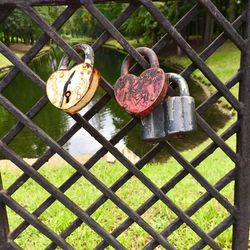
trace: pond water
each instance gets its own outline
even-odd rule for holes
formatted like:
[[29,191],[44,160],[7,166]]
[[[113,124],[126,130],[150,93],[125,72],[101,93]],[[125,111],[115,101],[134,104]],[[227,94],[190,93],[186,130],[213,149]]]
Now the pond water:
[[[3,94],[23,112],[27,112],[43,95],[42,91],[23,74],[19,74],[15,80],[4,90]],[[104,136],[109,139],[132,118],[126,112],[122,110],[114,100],[111,100],[105,107],[90,120],[90,123]],[[71,128],[75,122],[72,118],[65,113],[54,107],[49,102],[42,110],[33,120],[33,121],[54,139],[57,140]],[[119,76],[121,63],[126,55],[114,49],[106,48],[102,48],[97,51],[95,58],[95,66],[101,73],[103,77],[113,84]],[[27,129],[25,127],[14,139],[9,145],[12,149],[22,157],[33,158],[40,157],[47,147],[42,141]],[[63,147],[73,155],[86,154],[93,154],[102,146],[92,138],[84,129],[80,129]],[[62,56],[61,50],[55,50],[35,60],[29,65],[45,82],[51,73],[56,70],[58,64]],[[119,142],[121,145],[125,145],[137,154],[141,156],[153,146],[149,143],[142,142],[140,138],[140,125],[137,125],[124,139]],[[195,135],[195,140],[193,134],[172,136],[170,139],[177,148],[181,150],[194,147],[206,139],[206,135],[200,129]],[[13,116],[0,106],[0,137],[3,138],[17,121]],[[227,117],[223,117],[220,111],[215,105],[206,115],[206,119],[213,119],[213,128],[217,129],[225,124]],[[202,88],[193,82],[190,86],[190,92],[195,97],[197,106],[205,97]],[[80,113],[83,115],[98,100],[106,93],[100,87],[95,97]],[[160,156],[165,158],[164,151]],[[220,119],[215,119],[216,115]]]

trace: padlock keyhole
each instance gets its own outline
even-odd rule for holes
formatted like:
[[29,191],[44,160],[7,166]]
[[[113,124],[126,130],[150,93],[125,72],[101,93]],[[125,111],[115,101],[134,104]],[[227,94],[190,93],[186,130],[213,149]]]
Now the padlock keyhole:
[[66,99],[66,103],[69,103],[69,99],[71,95],[71,91],[67,91],[65,94]]

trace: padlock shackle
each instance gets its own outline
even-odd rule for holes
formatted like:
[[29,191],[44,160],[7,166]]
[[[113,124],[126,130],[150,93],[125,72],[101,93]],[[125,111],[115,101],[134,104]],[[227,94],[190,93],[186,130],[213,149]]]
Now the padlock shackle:
[[[73,45],[73,49],[79,54],[83,52],[85,56],[84,63],[86,63],[92,66],[93,68],[94,62],[94,52],[91,46],[90,46],[86,44],[75,44],[77,45]],[[67,70],[68,68],[69,62],[70,64],[70,59],[68,55],[64,55],[60,62],[58,69],[61,70]]]
[[181,75],[174,73],[167,73],[167,74],[169,77],[169,81],[174,83],[177,84],[178,88],[179,88],[179,92],[180,96],[190,96],[190,94],[187,82],[186,81]]
[[[135,49],[142,55],[145,56],[149,59],[150,67],[152,68],[156,67],[159,68],[160,66],[158,58],[156,54],[152,49],[145,47],[140,47]],[[124,60],[121,67],[121,75],[124,75],[129,74],[129,69],[134,61],[134,60],[131,55],[127,55]]]

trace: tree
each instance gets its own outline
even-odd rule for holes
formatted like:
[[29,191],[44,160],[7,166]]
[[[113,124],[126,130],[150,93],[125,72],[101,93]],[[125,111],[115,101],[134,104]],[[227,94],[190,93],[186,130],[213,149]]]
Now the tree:
[[[26,15],[19,10],[15,10],[4,22],[0,24],[0,40],[5,42],[7,44],[14,42],[33,43],[42,32],[38,26]],[[166,32],[142,5],[134,14],[130,16],[120,29],[120,30],[126,37],[139,40],[142,39],[147,42],[156,42]],[[60,31],[62,35],[66,35],[74,37],[80,37],[85,36],[95,38],[99,36],[103,30],[102,26],[84,7],[80,7],[66,23]],[[207,11],[204,11],[192,21],[188,27],[181,32],[183,36],[188,37],[193,35],[202,37],[204,44],[209,44],[211,41],[214,35],[221,31],[215,24],[214,19],[209,15]],[[156,2],[155,4],[163,13],[171,23],[175,24],[183,15],[187,13],[196,2],[195,0],[186,1],[176,0],[167,0],[169,1]],[[232,21],[242,12],[242,4],[241,0],[216,0],[213,1],[225,17]],[[95,5],[112,23],[117,17],[128,4],[120,3],[107,3]],[[43,18],[50,24],[55,20],[65,7],[59,6],[45,6],[41,7],[36,7],[36,9]]]

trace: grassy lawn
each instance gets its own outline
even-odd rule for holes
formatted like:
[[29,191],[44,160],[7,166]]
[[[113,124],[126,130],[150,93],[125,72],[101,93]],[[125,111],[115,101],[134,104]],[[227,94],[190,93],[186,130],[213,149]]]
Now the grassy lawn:
[[[11,44],[9,47],[16,55],[17,56],[20,58],[30,49],[32,45],[18,44]],[[0,53],[0,69],[5,67],[12,66],[12,63],[5,57]],[[42,53],[50,49],[50,47],[48,46],[46,46],[39,52]]]
[[[168,192],[168,196],[182,209],[186,209],[206,191],[192,177],[187,176],[173,189]],[[208,232],[215,226],[228,216],[228,212],[217,202],[213,199],[206,204],[202,209],[195,214],[192,218],[204,231]],[[133,177],[120,189],[115,193],[121,198],[130,206],[135,210],[153,194],[137,179]],[[62,232],[76,217],[59,202],[55,202],[51,207],[39,217],[40,220],[58,233]],[[35,209],[50,195],[30,179],[26,184],[15,193],[12,197],[16,200],[30,212]],[[172,157],[167,163],[161,164],[153,163],[146,165],[143,169],[143,173],[153,181],[158,187],[162,187],[166,182],[182,169]],[[66,192],[66,195],[82,208],[87,209],[101,194],[97,189],[82,178]],[[111,231],[126,219],[126,215],[116,205],[108,201],[93,213],[92,217],[107,230]],[[225,156],[218,167],[218,159],[221,153],[217,151],[197,168],[199,172],[205,175],[212,184],[216,182],[234,166]],[[163,203],[158,201],[143,215],[143,219],[159,232],[168,226],[170,222],[176,218],[176,215],[167,208]],[[102,239],[86,225],[82,225],[66,240],[77,249],[93,249]],[[92,173],[108,186],[110,186],[121,176],[126,172],[125,168],[119,164],[108,164],[104,162],[100,162],[91,169]],[[119,236],[119,240],[127,249],[141,249],[151,238],[147,233],[134,223],[129,229]],[[16,242],[25,249],[44,249],[50,241],[46,237],[39,234],[37,230],[30,225],[17,239]],[[172,235],[167,239],[179,249],[189,249],[199,238],[189,227],[184,224]],[[39,172],[56,186],[60,186],[66,179],[74,173],[73,169],[67,165],[61,166],[43,167]],[[22,173],[16,169],[4,168],[2,172],[3,181],[6,188]],[[225,249],[230,249],[230,241],[231,227],[225,232],[215,240]],[[8,210],[10,221],[10,228],[13,229],[23,220],[11,210]],[[233,184],[229,184],[222,192],[231,202],[233,199]]]
[[[12,63],[5,57],[1,54],[0,55],[0,68],[9,67],[7,66],[12,66]],[[20,59],[24,54],[20,52],[16,52],[16,54]]]
[[[238,69],[240,55],[237,49],[230,43],[225,43],[212,57],[207,60],[208,65],[218,76],[224,82],[230,78]],[[197,170],[213,185],[218,181],[234,167],[234,163],[218,148],[198,166]],[[205,189],[192,177],[189,175],[166,194],[184,211],[205,193]],[[229,212],[213,198],[191,217],[205,232],[209,232],[217,225],[229,216]],[[12,197],[31,213],[50,195],[33,181],[29,179]],[[171,156],[166,163],[158,163],[152,162],[146,165],[142,171],[149,178],[160,188],[171,179],[178,172],[183,169]],[[115,193],[135,210],[153,195],[137,178],[133,177]],[[62,232],[76,217],[59,202],[56,202],[38,218],[45,224],[58,233]],[[127,218],[126,214],[109,200],[93,213],[92,217],[110,233]],[[82,178],[64,194],[85,210],[102,194],[96,188]],[[169,225],[177,216],[166,207],[162,202],[158,201],[141,217],[152,226],[159,233]],[[111,164],[101,161],[92,167],[91,172],[109,187],[126,172],[126,168],[118,163]],[[93,249],[101,241],[100,237],[87,226],[83,224],[66,240],[77,249]],[[140,249],[152,239],[147,233],[134,223],[117,238],[127,249]],[[42,235],[30,225],[15,241],[24,249],[43,249],[50,243],[49,239]],[[183,250],[191,248],[200,238],[184,223],[167,239],[179,249]],[[74,173],[74,169],[66,164],[56,166],[44,166],[38,171],[57,187]],[[2,168],[1,172],[5,189],[9,187],[21,173],[18,169],[8,168]],[[191,161],[210,144],[212,140],[208,139],[195,148],[186,150],[180,153],[186,158]],[[223,249],[231,249],[231,240],[232,229],[231,227],[215,239]],[[8,208],[11,231],[23,221],[20,217]],[[220,191],[233,204],[234,184],[231,183]],[[189,65],[190,61],[185,57],[179,57],[170,56],[167,60],[173,64]],[[214,89],[204,77],[200,71],[196,70],[192,76],[196,78],[200,78],[210,91],[214,93]],[[220,134],[236,120],[235,112],[233,116],[224,127],[216,131]],[[235,135],[226,142],[235,151],[236,143]],[[237,96],[238,86],[232,88],[232,93]],[[221,97],[220,102],[227,107],[227,102]],[[156,249],[164,249],[160,247]]]
[[[230,42],[226,42],[224,45],[217,49],[217,51],[205,61],[209,67],[223,83],[229,80],[238,70],[240,66],[240,51],[236,48],[234,44]],[[191,60],[185,56],[178,57],[176,56],[169,56],[166,61],[171,64],[176,64],[184,66],[182,67],[188,66],[191,62]],[[195,70],[192,75],[193,77],[197,78],[205,84],[209,89],[212,94],[216,90],[211,84],[208,79],[206,79],[200,70]],[[238,94],[238,84],[231,89],[232,94],[233,93],[237,98]],[[227,101],[223,98],[222,104],[226,104],[227,106]]]
[[[208,66],[220,80],[224,83],[230,79],[234,74],[236,74],[240,66],[240,51],[235,46],[235,45],[230,42],[226,42],[226,43],[216,50],[216,52],[205,61]],[[228,120],[224,127],[220,128],[217,132],[220,134],[227,128],[237,120],[237,114],[224,97],[222,97],[216,102],[222,107],[226,107],[231,115],[231,119]],[[205,77],[199,69],[197,69],[192,73],[191,77],[198,80],[208,91],[208,93],[213,93],[217,91],[212,85],[209,80]],[[165,60],[171,65],[176,65],[180,68],[184,68],[191,64],[191,60],[184,55],[179,57],[171,55]],[[235,149],[235,144],[236,138],[232,136],[227,142],[229,146],[233,149]],[[238,93],[239,83],[229,90],[238,98]],[[191,151],[198,151],[196,150],[203,146],[201,144],[200,147],[196,147]],[[187,152],[184,152],[184,155],[189,154],[188,150]],[[205,146],[209,141],[203,143]],[[223,158],[223,156],[220,157]]]

